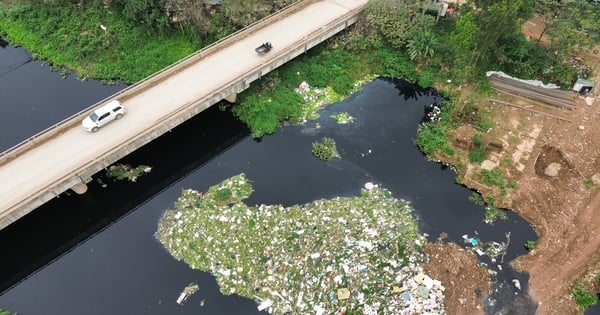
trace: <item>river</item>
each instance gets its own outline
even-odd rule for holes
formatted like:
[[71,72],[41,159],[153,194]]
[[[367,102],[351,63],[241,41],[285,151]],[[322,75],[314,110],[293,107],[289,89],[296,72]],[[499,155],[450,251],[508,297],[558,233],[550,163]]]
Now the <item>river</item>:
[[[511,212],[507,221],[497,221],[493,226],[483,223],[484,208],[467,200],[472,191],[454,183],[455,174],[451,169],[425,159],[412,142],[425,107],[437,99],[434,93],[401,81],[377,79],[344,101],[327,107],[319,120],[300,126],[285,127],[259,141],[252,139],[247,129],[228,112],[219,111],[216,106],[202,113],[123,159],[123,163],[151,165],[154,169],[135,183],[113,181],[99,174],[84,196],[63,194],[0,232],[0,243],[3,253],[0,281],[1,288],[0,307],[22,314],[258,314],[255,302],[235,296],[222,296],[210,274],[189,269],[186,265],[173,259],[153,236],[159,216],[170,207],[184,188],[193,188],[202,191],[228,177],[244,172],[252,182],[255,191],[247,204],[291,204],[308,202],[315,199],[357,195],[366,181],[382,184],[398,197],[411,201],[418,217],[421,230],[435,240],[442,231],[448,233],[450,239],[462,245],[462,235],[477,232],[482,241],[505,241],[505,232],[511,232],[511,241],[502,270],[498,275],[494,303],[486,302],[486,311],[491,314],[507,310],[531,310],[525,294],[513,287],[510,281],[516,277],[527,290],[527,276],[513,271],[505,262],[525,253],[522,243],[537,238],[528,223]],[[72,74],[64,78],[39,61],[32,61],[26,51],[8,46],[0,49],[0,131],[3,150],[111,94],[125,87],[121,85],[106,86],[94,81],[79,81]],[[325,136],[335,139],[342,159],[322,162],[311,155],[311,143]],[[180,292],[190,282],[197,282],[201,289],[181,306],[175,302]],[[351,125],[339,125],[328,116],[339,112],[348,112],[357,119]]]

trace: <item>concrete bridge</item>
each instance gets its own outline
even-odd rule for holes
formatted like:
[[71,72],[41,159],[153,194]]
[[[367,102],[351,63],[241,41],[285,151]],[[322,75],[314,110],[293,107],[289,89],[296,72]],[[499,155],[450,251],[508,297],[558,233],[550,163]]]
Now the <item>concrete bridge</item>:
[[[235,102],[235,96],[248,87],[250,83],[280,66],[354,23],[368,0],[304,0],[296,3],[198,52],[53,126],[10,149],[0,154],[0,230],[70,188],[79,193],[84,193],[93,175],[207,108],[224,99]],[[127,113],[123,118],[105,126],[95,133],[86,133],[81,126],[81,121],[91,110],[114,99],[119,99],[127,109]],[[254,50],[260,44],[268,41],[273,44],[273,50],[260,57]]]

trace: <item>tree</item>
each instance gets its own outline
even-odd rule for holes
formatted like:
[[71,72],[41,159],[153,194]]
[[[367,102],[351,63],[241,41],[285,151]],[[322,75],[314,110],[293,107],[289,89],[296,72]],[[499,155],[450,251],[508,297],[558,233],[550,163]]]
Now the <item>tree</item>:
[[[432,27],[434,23],[434,18],[430,16],[421,14],[421,1],[399,0],[370,0],[365,8],[366,16],[366,23],[367,29],[371,29],[369,36],[376,37],[380,36],[385,42],[389,43],[392,47],[400,49],[405,47],[409,39],[420,32]],[[375,38],[372,42],[378,42]]]
[[554,21],[548,28],[548,33],[551,38],[551,48],[558,56],[562,57],[561,62],[576,54],[579,50],[593,47],[600,42],[600,5],[583,0],[571,1],[554,20]]
[[168,17],[163,8],[163,4],[161,0],[118,0],[118,5],[120,6],[122,14],[126,17],[130,19],[147,25],[154,30],[163,31],[168,27]]

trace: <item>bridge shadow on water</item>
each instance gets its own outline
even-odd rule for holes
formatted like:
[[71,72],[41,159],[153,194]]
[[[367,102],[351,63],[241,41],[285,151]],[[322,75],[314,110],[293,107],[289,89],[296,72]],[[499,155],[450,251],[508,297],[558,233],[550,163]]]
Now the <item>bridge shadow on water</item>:
[[219,110],[217,105],[209,109],[175,128],[177,132],[167,133],[127,156],[118,162],[135,166],[141,164],[153,167],[151,172],[140,177],[135,185],[124,181],[115,181],[101,172],[94,176],[94,181],[88,184],[88,191],[80,196],[69,191],[50,201],[6,228],[0,231],[0,247],[3,251],[0,273],[0,295],[21,281],[71,250],[78,244],[98,233],[157,194],[169,187],[225,150],[249,135],[247,128],[230,114]]

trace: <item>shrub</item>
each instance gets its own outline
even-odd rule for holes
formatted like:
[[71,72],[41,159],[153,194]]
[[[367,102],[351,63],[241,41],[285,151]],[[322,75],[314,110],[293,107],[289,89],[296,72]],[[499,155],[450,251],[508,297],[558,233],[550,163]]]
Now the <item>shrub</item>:
[[445,129],[440,123],[425,123],[419,126],[417,138],[413,141],[421,150],[426,155],[430,156],[437,152],[443,153],[447,155],[452,156],[454,152],[453,148],[449,145]]
[[481,170],[482,179],[483,183],[489,186],[494,186],[499,187],[501,188],[505,186],[505,180],[504,175],[501,170],[495,168],[491,170]]
[[536,242],[531,240],[529,240],[524,243],[524,246],[527,251],[531,251],[535,249],[536,245]]
[[576,287],[573,293],[573,296],[578,306],[582,309],[586,309],[591,306],[597,303],[598,298],[597,296],[590,293],[584,289],[580,287]]
[[470,162],[475,163],[480,163],[484,161],[486,157],[487,148],[482,134],[478,133],[479,134],[475,134],[472,138],[472,145],[471,149],[469,153],[469,158]]

